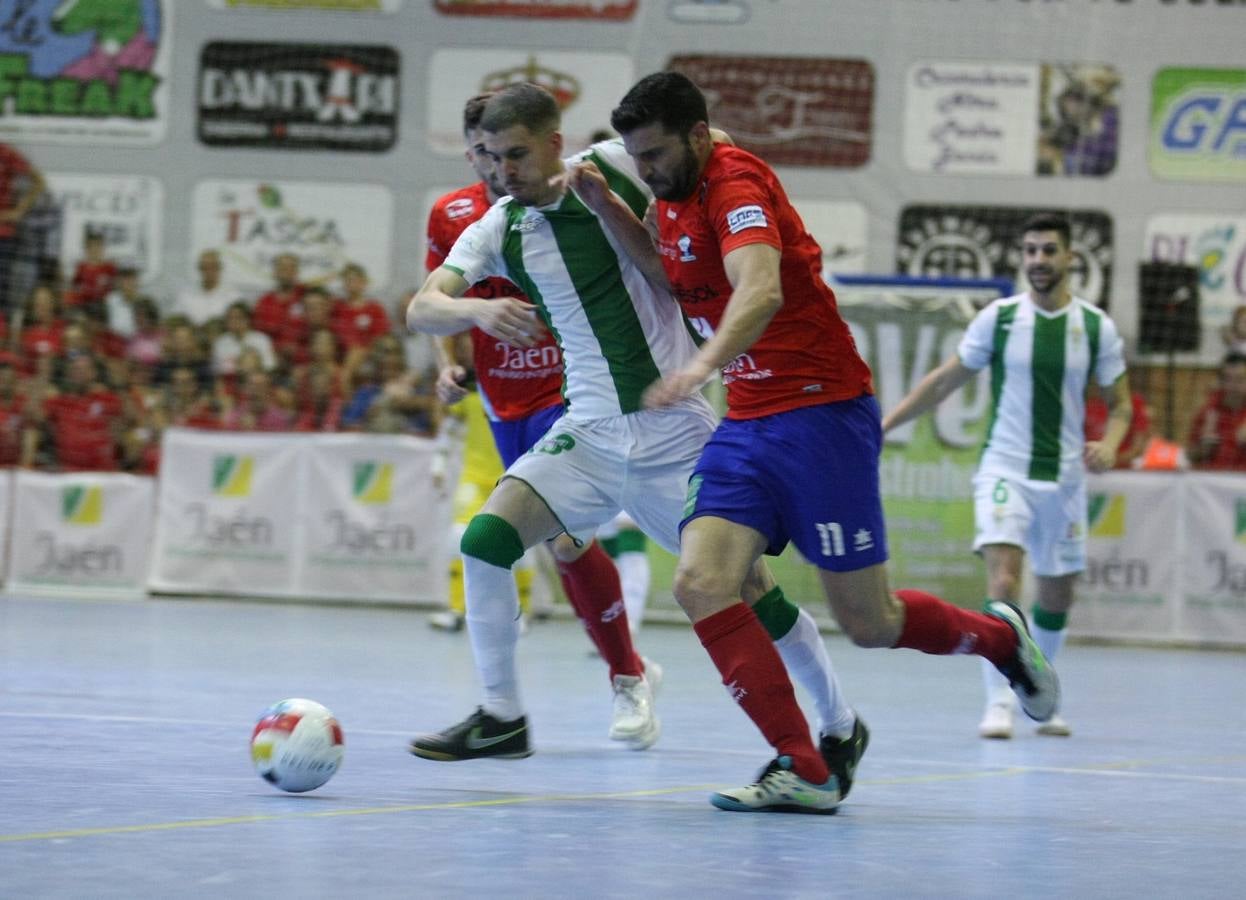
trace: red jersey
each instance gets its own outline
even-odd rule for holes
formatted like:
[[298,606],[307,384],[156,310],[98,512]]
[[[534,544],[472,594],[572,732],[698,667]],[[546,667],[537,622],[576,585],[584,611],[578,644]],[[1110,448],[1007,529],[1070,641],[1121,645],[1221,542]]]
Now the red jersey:
[[25,397],[17,394],[7,400],[0,399],[0,466],[11,466],[19,463],[22,440],[22,434],[25,424]]
[[34,372],[39,358],[58,355],[62,349],[64,323],[58,320],[50,325],[31,325],[21,330],[20,343],[23,359],[23,370],[27,375]]
[[1246,428],[1246,406],[1236,407],[1228,405],[1222,391],[1216,391],[1196,413],[1190,427],[1188,444],[1192,448],[1200,448],[1203,444],[1202,438],[1205,434],[1214,433],[1217,439],[1206,458],[1196,463],[1196,467],[1205,469],[1246,470],[1246,440],[1239,441],[1239,432]]
[[111,424],[121,418],[123,404],[121,398],[108,390],[97,390],[83,395],[63,394],[48,398],[43,404],[51,427],[59,465],[66,470],[113,470],[118,467]]
[[727,388],[728,419],[750,419],[802,407],[851,399],[872,392],[871,374],[838,310],[833,292],[821,277],[822,251],[805,229],[773,171],[758,158],[739,148],[716,144],[694,194],[683,202],[658,201],[659,247],[672,292],[695,328],[706,337],[718,326],[732,291],[722,259],[731,251],[748,244],[761,243],[779,249],[783,304],[754,345],[725,367],[721,376]]
[[252,328],[268,335],[278,353],[284,356],[294,356],[306,341],[307,325],[302,299],[305,288],[301,285],[297,285],[288,292],[270,291],[259,298],[252,312]]
[[108,259],[95,263],[83,259],[76,266],[72,280],[71,289],[65,293],[65,303],[69,306],[79,306],[104,302],[105,297],[112,288],[117,274],[116,264]]
[[[498,340],[473,327],[470,332],[477,381],[495,420],[516,421],[555,404],[562,405],[562,360],[553,336],[548,331],[534,348],[519,348]],[[478,183],[449,193],[436,200],[429,217],[426,268],[431,271],[441,266],[458,236],[471,224],[483,216],[490,206],[485,183]],[[517,286],[503,278],[491,277],[468,288],[467,296],[488,298],[506,296],[527,299]]]
[[342,346],[347,349],[369,346],[374,340],[390,332],[392,328],[389,317],[384,308],[377,300],[367,299],[356,305],[344,299],[336,302],[333,308],[332,329]]

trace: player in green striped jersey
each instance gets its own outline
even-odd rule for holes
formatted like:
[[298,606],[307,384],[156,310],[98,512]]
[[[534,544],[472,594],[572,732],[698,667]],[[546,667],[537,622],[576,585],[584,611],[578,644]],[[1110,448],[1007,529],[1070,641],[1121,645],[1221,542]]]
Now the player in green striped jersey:
[[[931,409],[981,371],[989,368],[991,398],[988,431],[974,482],[975,546],[986,566],[988,600],[1018,600],[1025,553],[1029,553],[1038,593],[1031,615],[1034,639],[1050,661],[1063,645],[1076,576],[1085,568],[1087,517],[1085,472],[1110,469],[1131,422],[1132,407],[1120,336],[1107,313],[1070,292],[1069,275],[1073,257],[1069,222],[1064,216],[1048,213],[1032,217],[1021,229],[1023,264],[1029,291],[993,302],[975,316],[955,354],[927,376],[883,418],[885,433]],[[1013,697],[992,666],[983,666],[988,705],[978,731],[985,738],[1010,738],[1013,730]],[[1092,381],[1108,394],[1109,420],[1103,439],[1089,442],[1084,439],[1085,394]],[[1058,715],[1037,727],[1040,734],[1067,736],[1072,730]]]

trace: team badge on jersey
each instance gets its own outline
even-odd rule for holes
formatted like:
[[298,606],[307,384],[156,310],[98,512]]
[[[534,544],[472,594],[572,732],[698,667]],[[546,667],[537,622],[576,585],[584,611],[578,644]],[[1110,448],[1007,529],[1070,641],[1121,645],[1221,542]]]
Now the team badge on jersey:
[[694,261],[698,258],[691,252],[692,241],[689,235],[682,235],[676,242],[680,252],[679,260],[683,262],[689,262]]
[[729,231],[734,234],[748,228],[761,227],[767,227],[768,223],[763,209],[756,204],[744,205],[727,213],[727,223]]

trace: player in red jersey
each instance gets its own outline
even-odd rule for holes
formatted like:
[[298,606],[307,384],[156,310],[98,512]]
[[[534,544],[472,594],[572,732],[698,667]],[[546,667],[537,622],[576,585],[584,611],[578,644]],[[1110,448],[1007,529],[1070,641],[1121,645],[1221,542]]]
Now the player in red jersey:
[[762,553],[779,553],[790,540],[817,566],[831,611],[853,642],[865,647],[907,647],[934,654],[977,653],[1005,672],[1030,716],[1044,721],[1056,712],[1059,682],[1030,637],[1021,613],[1004,602],[990,605],[990,615],[961,609],[923,592],[888,589],[885,530],[879,486],[880,418],[867,365],[861,360],[829,287],[821,280],[821,250],[805,229],[771,168],[742,149],[712,143],[704,95],[685,75],[663,71],[635,84],[612,114],[612,124],[657,199],[658,254],[633,217],[626,238],[629,251],[660,263],[675,297],[706,338],[689,366],[649,387],[646,404],[665,406],[696,391],[719,370],[727,387],[728,415],[709,442],[691,480],[674,591],[733,694],[779,753],[752,785],[714,795],[713,804],[728,810],[803,809],[799,799],[822,782],[822,773],[802,741],[792,736],[804,724],[788,721],[758,700],[766,687],[751,668],[757,657],[739,635],[746,610],[739,598],[746,574]]
[[[632,643],[620,579],[613,563],[597,541],[580,548],[565,533],[550,543],[566,595],[608,667],[616,702],[610,736],[640,750],[652,745],[660,733],[641,674],[645,672],[652,687],[661,679],[659,666],[638,656]],[[535,444],[562,414],[562,359],[553,336],[546,332],[534,347],[515,347],[474,328],[469,331],[476,382],[503,465],[507,467]],[[481,180],[442,196],[435,202],[429,216],[426,267],[431,273],[441,266],[458,236],[505,193],[490,160],[484,154],[479,122],[490,94],[470,98],[464,109],[465,156]],[[442,363],[437,383],[438,398],[449,405],[466,396],[467,366],[459,359],[454,337],[437,340]],[[502,278],[491,277],[470,287],[466,297],[524,297],[516,285]]]

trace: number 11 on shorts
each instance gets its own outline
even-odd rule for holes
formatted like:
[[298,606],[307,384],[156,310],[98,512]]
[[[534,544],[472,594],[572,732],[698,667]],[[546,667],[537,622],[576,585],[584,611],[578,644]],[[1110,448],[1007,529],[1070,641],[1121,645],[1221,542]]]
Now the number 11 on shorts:
[[845,550],[842,526],[837,522],[829,522],[827,523],[814,523],[821,542],[821,551],[823,556],[844,556]]

